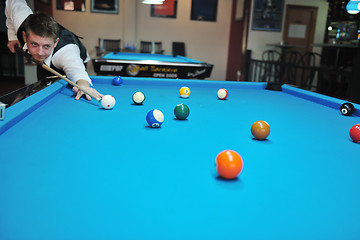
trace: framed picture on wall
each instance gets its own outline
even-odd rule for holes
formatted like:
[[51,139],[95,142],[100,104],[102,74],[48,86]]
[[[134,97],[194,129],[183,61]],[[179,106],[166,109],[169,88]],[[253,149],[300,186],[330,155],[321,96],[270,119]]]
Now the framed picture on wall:
[[255,0],[254,4],[252,28],[254,30],[277,31],[281,31],[283,14],[284,2],[284,0]]
[[208,21],[216,21],[217,15],[217,10],[218,0],[192,0],[191,11],[191,20]]
[[152,4],[151,7],[151,16],[154,17],[155,17],[176,18],[177,6],[177,0],[167,0],[162,3],[164,4],[158,5]]
[[50,5],[51,1],[52,0],[40,0],[40,2],[46,5]]
[[[74,11],[85,11],[85,0],[56,0],[56,6],[57,10]],[[49,1],[51,0],[42,0],[40,1],[44,3],[47,1],[51,2]]]
[[98,13],[105,13],[114,14],[118,14],[118,0],[91,0],[91,12]]

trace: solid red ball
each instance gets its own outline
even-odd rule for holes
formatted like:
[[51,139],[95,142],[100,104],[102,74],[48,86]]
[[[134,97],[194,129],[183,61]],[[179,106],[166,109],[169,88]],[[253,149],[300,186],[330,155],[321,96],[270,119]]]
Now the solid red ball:
[[354,124],[356,125],[352,126],[349,133],[351,138],[354,142],[360,142],[360,124]]

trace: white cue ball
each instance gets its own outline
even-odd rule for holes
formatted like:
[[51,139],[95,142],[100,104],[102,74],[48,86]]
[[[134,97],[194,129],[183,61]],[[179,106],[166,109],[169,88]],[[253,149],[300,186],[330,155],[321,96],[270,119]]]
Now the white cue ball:
[[145,100],[145,96],[142,92],[138,91],[139,92],[135,92],[132,97],[133,102],[138,105],[144,104],[143,103]]
[[112,109],[114,106],[116,102],[114,97],[110,95],[104,95],[101,100],[101,105],[106,109]]

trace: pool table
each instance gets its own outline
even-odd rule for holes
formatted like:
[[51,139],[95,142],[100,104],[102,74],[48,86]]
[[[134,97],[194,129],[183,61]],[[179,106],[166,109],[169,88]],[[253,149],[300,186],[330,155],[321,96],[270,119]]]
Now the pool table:
[[137,53],[129,52],[111,52],[100,58],[92,59],[95,73],[99,75],[114,75],[136,77],[168,78],[191,79],[201,79],[210,78],[213,66],[213,65],[186,57],[158,54]]
[[[281,91],[267,90],[264,83],[124,77],[121,86],[112,85],[113,76],[93,76],[94,85],[101,93],[114,95],[117,104],[110,110],[103,109],[98,101],[74,100],[71,88],[61,80],[6,109],[4,121],[0,121],[0,240],[125,239],[327,239],[360,239],[360,145],[349,138],[349,129],[360,121],[359,104],[353,116],[343,116],[339,110],[341,100],[284,85]],[[216,171],[215,158],[222,150],[234,150],[241,155],[245,166],[239,176],[232,180],[221,179]],[[255,140],[250,132],[251,124],[258,120],[267,120],[272,130],[267,140]],[[146,121],[146,114],[152,109],[160,109],[166,118],[160,128],[150,128]],[[185,120],[176,120],[173,109],[180,102],[190,107],[190,116]],[[143,105],[134,105],[131,94],[140,90],[147,96]],[[179,88],[187,85],[191,90],[190,98],[179,98]],[[218,88],[226,88],[230,94],[226,100],[218,100],[217,93]]]

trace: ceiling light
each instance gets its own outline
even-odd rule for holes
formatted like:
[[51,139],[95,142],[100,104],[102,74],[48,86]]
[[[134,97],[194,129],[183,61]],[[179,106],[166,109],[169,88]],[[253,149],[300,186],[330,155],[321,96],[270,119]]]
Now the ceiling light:
[[145,4],[164,4],[162,3],[166,0],[143,0],[142,3]]

